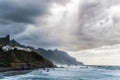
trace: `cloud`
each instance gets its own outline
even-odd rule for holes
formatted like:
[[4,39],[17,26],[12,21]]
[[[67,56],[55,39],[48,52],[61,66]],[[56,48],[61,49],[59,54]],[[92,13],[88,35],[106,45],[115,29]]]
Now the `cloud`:
[[[82,49],[86,49],[93,48],[105,45],[111,45],[118,44],[120,43],[119,40],[120,40],[119,35],[120,37],[119,32],[119,9],[118,11],[120,3],[118,0],[109,0],[111,1],[105,0],[98,1],[96,0],[91,0],[89,1],[85,0],[79,7],[80,11],[79,9],[79,23],[77,19],[76,22],[78,22],[74,24],[78,24],[80,25],[76,26],[76,30],[74,35],[76,36],[75,41],[77,42],[76,45],[79,44],[79,46],[75,49],[77,50]],[[112,2],[114,3],[110,3],[110,1]]]
[[97,48],[85,50],[77,51],[73,53],[72,51],[71,55],[75,57],[79,60],[84,62],[85,64],[90,65],[90,64],[95,65],[119,65],[120,61],[119,57],[120,55],[119,51],[120,53],[120,45],[114,45],[110,46],[104,46]]
[[[62,6],[63,6],[70,0],[39,0],[35,1],[31,0],[10,0],[12,1],[6,0],[1,0],[0,3],[0,35],[1,36],[5,35],[10,34],[12,38],[14,38],[21,42],[25,43],[23,44],[31,45],[39,47],[48,47],[60,44],[55,40],[51,39],[47,32],[45,31],[48,31],[47,26],[45,29],[45,27],[43,28],[44,25],[41,24],[46,24],[48,22],[43,20],[49,16],[52,15],[50,10],[51,10],[52,5],[55,4]],[[41,39],[38,39],[39,38]]]
[[36,18],[39,16],[43,17],[44,15],[49,14],[49,8],[52,3],[56,3],[65,4],[66,2],[66,0],[60,0],[62,1],[56,0],[39,0],[35,1],[31,0],[1,0],[0,3],[0,13],[1,11],[0,16],[0,18],[3,19],[12,21],[16,22],[29,23],[34,23]]
[[27,45],[32,45],[36,47],[51,48],[58,48],[70,51],[78,51],[82,49],[87,49],[99,47],[105,45],[110,45],[119,44],[120,42],[120,37],[119,39],[120,33],[119,34],[120,29],[119,26],[120,21],[119,10],[120,1],[118,0],[67,0],[39,0],[35,1],[31,0],[1,0],[0,3],[0,35],[11,34],[13,39],[13,37],[18,40],[18,41]]
[[24,26],[27,24],[21,23],[16,23],[4,20],[0,20],[0,36],[4,36],[8,34],[10,34],[13,39],[14,35],[18,34],[24,31],[26,27]]
[[0,18],[3,19],[12,21],[17,22],[30,23],[34,23],[36,17],[40,16],[38,15],[42,16],[47,13],[49,4],[47,4],[51,1],[45,0],[39,0],[35,1],[29,0],[24,1],[22,0],[10,0],[12,1],[6,0],[1,0],[0,3],[0,13],[1,11],[0,16]]

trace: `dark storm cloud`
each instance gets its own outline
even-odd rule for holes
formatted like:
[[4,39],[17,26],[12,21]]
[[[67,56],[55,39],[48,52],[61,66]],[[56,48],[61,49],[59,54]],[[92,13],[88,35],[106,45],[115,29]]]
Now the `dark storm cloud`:
[[10,37],[14,37],[14,35],[18,34],[24,31],[25,29],[25,25],[27,24],[20,23],[16,23],[4,20],[0,20],[0,36],[4,36],[9,34],[10,35],[12,36]]
[[51,39],[51,37],[46,35],[47,34],[41,31],[38,32],[38,31],[35,32],[33,31],[28,34],[25,33],[16,35],[17,42],[18,41],[22,43],[27,45],[31,45],[35,47],[39,47],[48,49],[54,47],[54,48],[60,46],[61,43],[62,45],[61,41],[55,39]]
[[[52,4],[56,3],[57,4],[64,6],[69,0],[34,0],[36,1],[30,0],[0,0],[0,36],[4,36],[8,34],[10,34],[12,38],[14,38],[21,42],[22,42],[28,45],[41,46],[46,46],[46,48],[49,44],[51,46],[57,44],[57,43],[51,40],[48,40],[50,39],[44,36],[46,36],[44,32],[40,31],[35,32],[34,30],[30,30],[30,32],[28,29],[29,25],[33,25],[33,28],[37,26],[34,25],[39,24],[39,25],[41,24],[45,24],[43,23],[42,23],[45,15],[46,16],[51,15],[50,9]],[[38,23],[37,21],[36,23],[38,17],[39,19]],[[26,32],[27,30],[28,30],[28,32]],[[37,38],[40,37],[40,39]],[[42,33],[39,33],[40,32]]]
[[118,0],[70,0],[70,3],[69,0],[34,0],[36,1],[30,0],[0,0],[0,35],[11,34],[13,39],[14,38],[23,43],[28,45],[32,45],[36,47],[38,47],[51,48],[56,47],[69,50],[76,50],[93,48],[106,45],[111,45],[120,43],[120,37],[119,39],[120,33],[120,27],[119,29],[120,18],[119,13],[120,15],[119,7],[120,9],[120,1]]
[[0,18],[3,19],[12,21],[16,22],[20,23],[18,22],[29,23],[34,23],[35,18],[40,15],[42,16],[47,13],[48,9],[48,5],[50,4],[48,4],[50,1],[47,2],[46,0],[39,0],[35,1],[29,0],[1,0],[0,3],[0,13],[1,11],[0,16]]
[[55,3],[59,3],[61,4],[66,2],[66,0],[60,0],[62,1],[56,0],[35,0],[37,1],[29,0],[0,0],[0,18],[3,19],[12,21],[17,22],[29,23],[33,23],[35,22],[35,18],[37,18],[39,16],[43,17],[45,15],[49,13],[49,8],[51,4],[57,2]]

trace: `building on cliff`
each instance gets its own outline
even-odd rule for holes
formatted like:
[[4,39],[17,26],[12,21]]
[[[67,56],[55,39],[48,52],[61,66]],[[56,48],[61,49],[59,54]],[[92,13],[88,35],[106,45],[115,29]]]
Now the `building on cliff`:
[[0,38],[0,47],[2,47],[8,45],[10,41],[10,36],[8,34],[6,37]]
[[0,38],[0,48],[5,51],[14,50],[14,49],[21,50],[29,52],[33,52],[32,51],[30,48],[24,47],[25,48],[20,47],[17,45],[11,45],[13,46],[10,45],[11,41],[10,40],[10,36],[8,34],[6,37]]

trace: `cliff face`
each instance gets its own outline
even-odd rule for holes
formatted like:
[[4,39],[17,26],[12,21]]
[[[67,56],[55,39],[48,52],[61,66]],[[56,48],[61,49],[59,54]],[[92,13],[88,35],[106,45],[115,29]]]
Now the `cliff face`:
[[14,49],[16,50],[4,51],[1,49],[0,50],[0,67],[8,68],[12,68],[17,69],[17,68],[22,69],[37,68],[42,68],[47,67],[51,68],[49,67],[55,67],[53,63],[46,59],[41,56],[35,52],[28,52],[20,50]]
[[49,60],[57,64],[68,65],[83,65],[83,63],[81,62],[79,62],[74,58],[68,55],[69,54],[63,51],[55,50],[48,50],[48,51],[40,48],[36,50],[38,51],[37,52],[44,57]]

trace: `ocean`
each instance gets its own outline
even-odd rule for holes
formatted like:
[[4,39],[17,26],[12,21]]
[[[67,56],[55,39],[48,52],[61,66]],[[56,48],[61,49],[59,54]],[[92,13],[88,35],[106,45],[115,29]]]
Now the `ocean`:
[[[120,80],[120,67],[118,66],[76,66],[78,67],[73,66],[72,67],[60,68],[53,68],[44,70],[42,69],[37,69],[32,71],[28,71],[28,73],[22,74],[20,73],[19,75],[15,75],[17,73],[11,72],[9,72],[9,74],[13,74],[14,73],[14,75],[10,75],[9,76],[7,71],[7,73],[0,73],[0,80]],[[19,71],[16,72],[19,73]],[[4,74],[8,74],[6,75]]]

